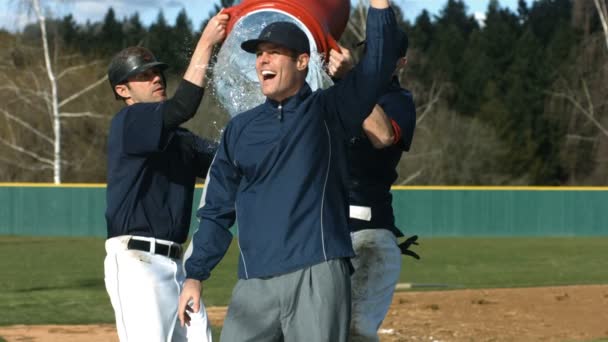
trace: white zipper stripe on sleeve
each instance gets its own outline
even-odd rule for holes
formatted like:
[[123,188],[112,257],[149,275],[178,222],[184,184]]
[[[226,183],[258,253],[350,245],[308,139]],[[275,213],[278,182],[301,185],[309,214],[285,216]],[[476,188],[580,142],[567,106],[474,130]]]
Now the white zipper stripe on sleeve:
[[[236,232],[238,233],[237,243],[239,250],[240,255],[242,260],[246,279],[249,279],[248,274],[247,267],[244,255],[240,245],[240,232]],[[235,202],[235,214],[238,219],[238,212],[237,207]]]
[[323,213],[324,211],[325,193],[329,175],[329,172],[331,165],[332,146],[331,143],[331,135],[325,120],[324,122],[328,138],[329,150],[328,162],[323,190],[322,194],[320,219],[321,231],[322,248],[325,261],[327,261],[327,256],[324,238],[324,217]]
[[[215,155],[209,167],[205,180],[205,183],[203,188],[203,192],[200,200],[198,209],[204,207],[205,203],[205,199],[207,194],[207,190],[211,180],[210,173],[212,167],[215,160]],[[192,235],[192,238],[184,254],[182,259],[182,263],[185,267],[186,262],[191,256],[193,252],[194,244],[194,240],[197,232],[200,225],[197,225]],[[200,220],[197,216],[197,219],[200,223]]]

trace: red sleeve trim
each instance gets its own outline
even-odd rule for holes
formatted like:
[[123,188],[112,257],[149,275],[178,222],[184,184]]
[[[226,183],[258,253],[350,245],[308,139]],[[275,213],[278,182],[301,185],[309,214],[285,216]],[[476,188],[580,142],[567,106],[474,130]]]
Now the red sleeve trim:
[[391,123],[393,128],[394,134],[394,136],[393,145],[397,144],[401,139],[402,135],[401,134],[401,129],[395,120],[391,119]]

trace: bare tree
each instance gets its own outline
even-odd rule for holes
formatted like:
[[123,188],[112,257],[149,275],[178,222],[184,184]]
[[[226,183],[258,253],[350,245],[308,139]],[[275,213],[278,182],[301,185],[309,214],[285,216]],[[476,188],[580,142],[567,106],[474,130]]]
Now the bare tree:
[[[7,129],[9,133],[6,138],[0,136],[0,144],[19,154],[27,156],[31,162],[13,162],[12,164],[18,167],[33,170],[52,169],[54,184],[60,184],[62,177],[62,167],[65,163],[62,153],[62,125],[64,119],[85,117],[94,118],[106,118],[106,116],[98,114],[90,110],[86,110],[79,112],[61,112],[67,105],[94,89],[107,80],[107,76],[102,77],[91,84],[63,98],[59,94],[59,83],[61,79],[72,73],[99,63],[99,61],[78,65],[72,65],[59,72],[55,71],[57,64],[52,62],[45,16],[39,0],[28,0],[24,2],[33,10],[40,30],[45,73],[49,82],[43,82],[39,79],[38,74],[30,70],[16,77],[10,77],[3,72],[7,81],[0,88],[15,94],[12,103],[5,104],[6,108],[0,108],[0,114],[3,114],[8,124]],[[13,132],[12,125],[15,125],[47,144],[52,146],[52,153],[48,153],[46,149],[37,148],[32,144],[25,143],[26,138],[19,139]],[[19,115],[11,111],[8,106],[16,101],[21,102],[21,108],[25,107],[39,113],[33,117],[23,114]],[[52,133],[49,134],[43,126],[33,123],[39,121],[45,111],[50,119]],[[6,163],[11,163],[9,158],[1,158]],[[18,82],[19,77],[28,81]],[[56,48],[55,56],[59,55]]]
[[600,19],[604,33],[605,40],[607,48],[608,48],[608,11],[607,6],[605,0],[594,0],[594,3]]

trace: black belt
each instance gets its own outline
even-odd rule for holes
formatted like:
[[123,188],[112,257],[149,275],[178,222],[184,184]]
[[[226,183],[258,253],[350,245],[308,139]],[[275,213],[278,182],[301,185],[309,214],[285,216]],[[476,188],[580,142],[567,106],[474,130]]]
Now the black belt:
[[[176,244],[177,245],[170,245],[155,243],[154,254],[166,256],[170,258],[177,259],[181,258],[181,246]],[[129,239],[127,246],[128,249],[144,251],[151,252],[151,242],[143,240]]]

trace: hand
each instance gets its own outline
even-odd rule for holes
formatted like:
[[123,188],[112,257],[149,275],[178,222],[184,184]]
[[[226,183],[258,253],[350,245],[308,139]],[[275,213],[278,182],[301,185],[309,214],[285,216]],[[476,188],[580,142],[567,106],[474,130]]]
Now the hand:
[[[194,279],[186,279],[183,286],[179,299],[178,310],[178,316],[182,327],[190,324],[190,315],[187,313],[189,312],[195,313],[200,311],[200,299],[202,288],[202,282]],[[192,306],[188,305],[192,302]]]
[[330,56],[327,68],[329,76],[340,79],[344,77],[354,66],[354,62],[351,54],[349,50],[340,45],[339,46],[341,50],[340,52],[334,49],[330,50]]
[[221,42],[225,39],[226,35],[226,31],[230,16],[222,11],[221,11],[216,15],[210,19],[202,33],[200,40],[200,42],[205,42],[211,46]]
[[418,260],[420,259],[420,256],[416,253],[408,249],[412,245],[418,245],[417,241],[418,237],[417,235],[414,235],[398,245],[400,249],[402,254],[407,255],[413,257]]

